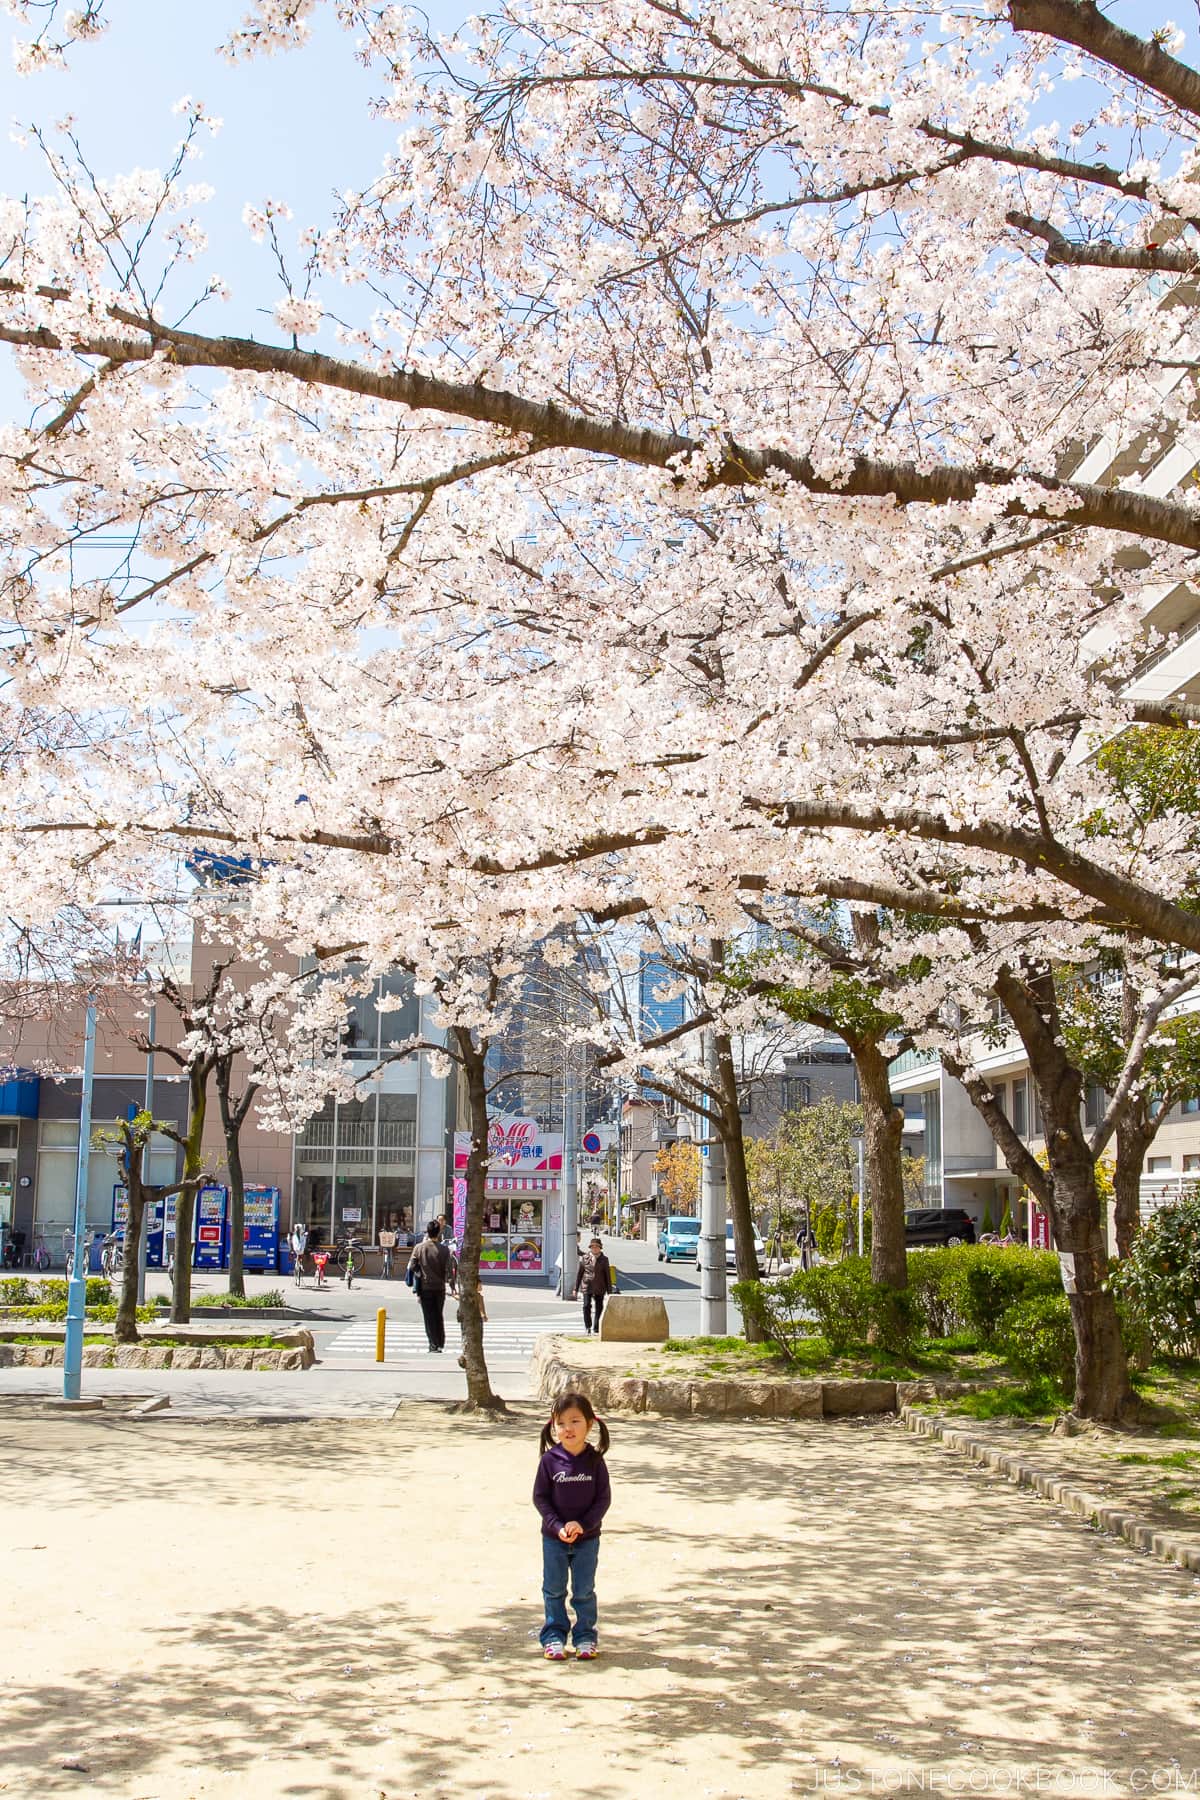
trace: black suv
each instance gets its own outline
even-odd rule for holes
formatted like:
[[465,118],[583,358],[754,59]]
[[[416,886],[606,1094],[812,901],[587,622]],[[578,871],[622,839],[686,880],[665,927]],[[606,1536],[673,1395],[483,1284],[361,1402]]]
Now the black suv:
[[938,1208],[909,1211],[905,1213],[905,1241],[907,1247],[934,1246],[946,1246],[975,1242],[975,1227],[970,1215],[963,1209]]

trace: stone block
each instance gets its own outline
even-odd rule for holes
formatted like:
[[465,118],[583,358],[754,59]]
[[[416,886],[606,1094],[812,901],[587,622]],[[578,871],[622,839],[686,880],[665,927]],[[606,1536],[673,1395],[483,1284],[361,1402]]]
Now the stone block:
[[8,1343],[0,1343],[0,1368],[15,1366],[16,1361],[15,1352],[17,1347]]
[[896,1384],[898,1406],[912,1405],[921,1402],[932,1402],[938,1398],[938,1387],[930,1378],[914,1380],[901,1381]]
[[847,1416],[878,1413],[895,1412],[897,1404],[897,1383],[888,1381],[868,1379],[858,1380],[848,1379],[822,1382],[822,1403],[824,1416]]
[[248,1369],[252,1367],[255,1353],[252,1349],[241,1347],[229,1347],[224,1350],[224,1368],[229,1369]]
[[691,1409],[691,1383],[675,1379],[647,1379],[644,1384],[644,1410],[671,1416],[687,1415]]
[[646,1411],[646,1395],[647,1383],[643,1380],[631,1377],[610,1377],[607,1386],[607,1405],[610,1410],[640,1413]]
[[822,1383],[818,1380],[788,1380],[777,1385],[775,1396],[775,1416],[779,1418],[819,1418],[823,1416]]
[[172,1346],[147,1346],[145,1353],[146,1359],[144,1366],[149,1369],[164,1369],[172,1365]]
[[272,1349],[258,1349],[253,1352],[250,1366],[255,1370],[266,1370],[277,1371],[280,1366],[281,1351]]
[[623,1295],[610,1298],[605,1308],[599,1334],[601,1342],[632,1342],[636,1343],[663,1342],[669,1337],[670,1331],[666,1307],[661,1297],[653,1295]]
[[724,1416],[728,1409],[731,1388],[727,1382],[715,1380],[696,1380],[691,1385],[691,1409],[693,1414],[701,1416]]
[[764,1381],[750,1381],[739,1380],[730,1383],[728,1410],[729,1416],[774,1417],[776,1408],[776,1384]]
[[200,1348],[195,1346],[182,1346],[175,1349],[172,1359],[172,1368],[176,1370],[194,1370],[200,1368],[202,1352]]
[[109,1366],[112,1353],[111,1347],[106,1345],[88,1345],[83,1348],[82,1366],[86,1368],[104,1368]]
[[52,1352],[51,1346],[39,1344],[30,1344],[18,1348],[22,1349],[24,1366],[29,1367],[42,1367],[49,1366],[51,1362]]
[[142,1370],[148,1366],[146,1359],[149,1353],[145,1347],[134,1345],[119,1345],[116,1349],[114,1359],[114,1367],[121,1369],[137,1368]]
[[200,1369],[222,1369],[226,1367],[225,1350],[221,1347],[205,1346],[200,1353]]

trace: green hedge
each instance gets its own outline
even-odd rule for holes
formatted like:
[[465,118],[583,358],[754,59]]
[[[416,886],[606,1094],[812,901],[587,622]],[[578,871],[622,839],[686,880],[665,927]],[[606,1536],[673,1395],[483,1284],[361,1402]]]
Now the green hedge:
[[1127,1337],[1141,1328],[1151,1352],[1184,1357],[1200,1357],[1200,1196],[1194,1195],[1156,1211],[1137,1234],[1129,1258],[1114,1266],[1109,1277]]
[[[68,1295],[68,1281],[62,1278],[31,1279],[24,1277],[0,1278],[0,1305],[23,1308],[62,1305],[65,1311]],[[114,1299],[112,1287],[108,1281],[100,1277],[91,1276],[86,1279],[86,1304],[88,1308],[112,1303]]]
[[[1013,1247],[964,1245],[909,1254],[909,1289],[899,1292],[872,1282],[868,1257],[845,1258],[769,1282],[738,1282],[731,1290],[744,1316],[789,1358],[794,1358],[802,1338],[823,1335],[835,1355],[865,1343],[901,1352],[921,1338],[943,1338],[966,1332],[986,1347],[1001,1350],[1016,1342],[1019,1354],[1040,1361],[1036,1373],[1059,1375],[1063,1359],[1044,1344],[1050,1318],[1059,1319],[1067,1306],[1056,1254]],[[1034,1310],[1020,1313],[1014,1327],[1007,1322],[1024,1306]]]
[[997,1346],[1012,1371],[1031,1380],[1044,1377],[1051,1379],[1069,1399],[1074,1391],[1075,1367],[1075,1340],[1069,1302],[1064,1292],[1055,1294],[1037,1293],[1016,1302],[1000,1319],[997,1331]]

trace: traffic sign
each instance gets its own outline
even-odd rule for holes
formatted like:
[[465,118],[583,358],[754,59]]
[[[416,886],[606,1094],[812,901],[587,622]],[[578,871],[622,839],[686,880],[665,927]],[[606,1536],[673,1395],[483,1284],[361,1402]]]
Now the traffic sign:
[[591,1155],[599,1154],[602,1148],[602,1141],[598,1133],[594,1131],[589,1131],[584,1134],[582,1141],[582,1147],[585,1152]]

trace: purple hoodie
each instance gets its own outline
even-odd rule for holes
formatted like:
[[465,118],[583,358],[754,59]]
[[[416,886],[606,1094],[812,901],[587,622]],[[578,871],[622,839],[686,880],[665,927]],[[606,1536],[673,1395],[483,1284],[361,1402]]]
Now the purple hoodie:
[[585,1537],[600,1536],[602,1519],[611,1504],[610,1482],[604,1458],[593,1446],[587,1444],[577,1457],[560,1445],[554,1445],[540,1458],[533,1491],[533,1503],[541,1516],[543,1535],[557,1539],[562,1527],[572,1519],[580,1523]]

